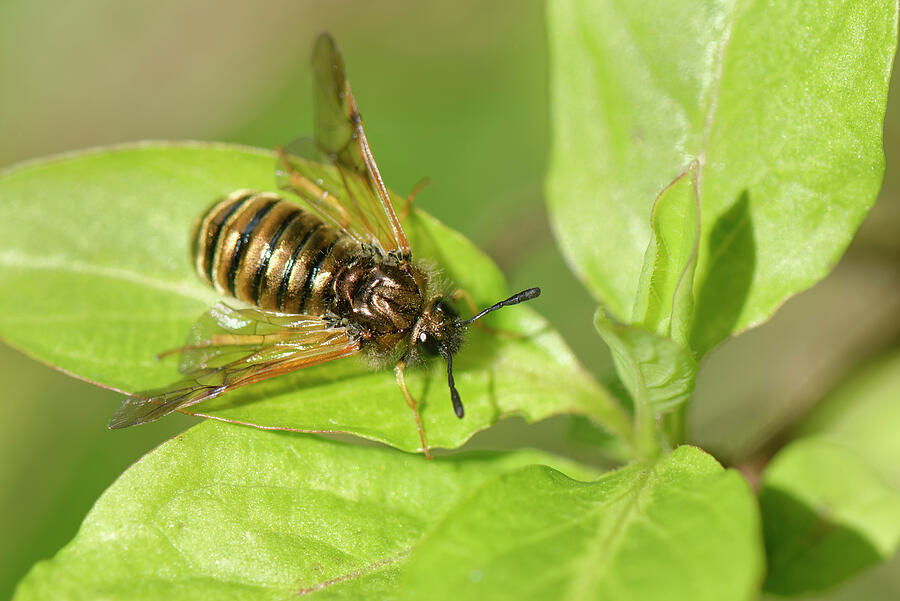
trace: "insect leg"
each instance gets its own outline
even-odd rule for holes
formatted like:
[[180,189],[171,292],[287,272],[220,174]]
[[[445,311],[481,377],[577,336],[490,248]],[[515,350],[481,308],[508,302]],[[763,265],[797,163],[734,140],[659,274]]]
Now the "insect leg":
[[[476,321],[472,324],[485,332],[501,338],[512,339],[521,339],[527,337],[521,333],[498,329],[488,326],[481,321]],[[473,298],[469,292],[460,288],[450,294],[451,300],[458,301],[463,300],[466,304],[473,315],[477,315],[479,311],[475,303]]]
[[408,405],[413,412],[424,453],[427,459],[432,459],[425,436],[419,413],[417,407],[418,403],[409,392],[405,382],[404,371],[406,367],[405,361],[401,360],[395,366],[394,370],[397,383],[401,390]]
[[414,187],[407,197],[403,207],[400,212],[399,217],[398,215],[400,221],[405,221],[411,211],[414,200],[417,196],[425,187],[431,183],[431,179],[426,176],[421,179]]

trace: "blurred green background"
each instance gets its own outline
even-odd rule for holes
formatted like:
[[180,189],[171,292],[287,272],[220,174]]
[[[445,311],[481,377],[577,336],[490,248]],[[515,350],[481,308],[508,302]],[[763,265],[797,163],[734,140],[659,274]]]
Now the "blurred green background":
[[[404,194],[425,174],[434,181],[417,199],[418,205],[467,235],[494,257],[508,275],[511,289],[540,284],[545,293],[534,306],[560,330],[587,366],[603,379],[609,370],[609,356],[590,324],[595,305],[569,272],[554,245],[543,205],[543,177],[549,151],[549,76],[542,1],[426,3],[407,1],[318,3],[282,0],[261,3],[83,0],[79,2],[0,0],[0,166],[79,148],[144,139],[222,140],[269,148],[311,131],[309,53],[316,32],[330,30],[340,45],[381,171],[392,188]],[[888,165],[883,194],[844,260],[825,282],[789,301],[770,323],[724,344],[704,362],[690,419],[690,438],[727,463],[749,466],[784,439],[803,416],[855,370],[900,346],[900,127],[900,104],[891,96],[885,134]],[[0,595],[6,597],[31,564],[54,553],[71,538],[91,504],[122,470],[151,448],[194,423],[181,415],[139,428],[113,432],[104,426],[120,400],[116,395],[60,374],[0,345],[0,374],[5,384],[0,437]],[[593,454],[578,423],[561,417],[533,427],[511,419],[469,443],[481,447],[539,446],[585,459]],[[881,599],[900,593],[897,560],[830,594],[829,599]]]

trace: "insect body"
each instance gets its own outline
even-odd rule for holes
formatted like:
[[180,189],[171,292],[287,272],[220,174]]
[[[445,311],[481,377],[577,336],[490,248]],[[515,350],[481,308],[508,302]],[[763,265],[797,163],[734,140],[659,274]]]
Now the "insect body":
[[271,194],[261,194],[246,190],[239,190],[213,206],[201,218],[194,236],[193,255],[197,272],[219,291],[266,310],[297,314],[324,315],[330,308],[334,297],[328,298],[326,293],[339,267],[353,255],[357,245],[324,224],[321,220],[292,203]]
[[312,58],[317,84],[315,139],[300,139],[279,150],[278,180],[281,187],[297,203],[274,194],[239,189],[214,205],[200,217],[193,239],[193,260],[198,273],[218,290],[257,308],[233,309],[222,303],[215,306],[196,323],[181,353],[182,380],[165,388],[144,392],[128,397],[109,423],[115,429],[149,421],[219,395],[231,389],[294,370],[361,352],[378,364],[394,363],[398,384],[414,415],[425,454],[429,454],[416,403],[405,386],[404,367],[430,355],[445,358],[452,404],[457,417],[465,414],[453,380],[452,357],[459,349],[467,325],[490,311],[539,296],[539,289],[531,288],[492,306],[463,321],[435,285],[428,270],[416,262],[370,151],[355,100],[345,78],[343,63],[331,37],[324,33],[317,41]]

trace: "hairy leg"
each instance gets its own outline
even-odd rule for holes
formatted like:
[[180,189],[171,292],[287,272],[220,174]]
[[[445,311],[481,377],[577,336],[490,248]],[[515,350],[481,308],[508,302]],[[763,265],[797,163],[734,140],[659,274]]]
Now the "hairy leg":
[[413,413],[424,453],[427,459],[432,459],[426,439],[419,413],[417,407],[418,403],[409,392],[405,382],[404,371],[406,367],[405,361],[401,360],[395,366],[394,370],[397,383],[408,405]]
[[426,176],[421,179],[414,187],[413,189],[407,197],[405,202],[398,216],[400,221],[405,221],[411,211],[414,200],[419,193],[428,185],[431,183],[431,179]]

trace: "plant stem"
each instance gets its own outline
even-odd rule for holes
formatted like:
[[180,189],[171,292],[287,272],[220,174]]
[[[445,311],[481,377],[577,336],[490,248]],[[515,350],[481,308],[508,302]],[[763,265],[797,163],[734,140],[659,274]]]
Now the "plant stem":
[[634,449],[636,453],[636,459],[642,460],[655,459],[661,452],[657,430],[656,417],[650,406],[643,383],[635,394],[634,437]]
[[666,415],[663,419],[662,429],[669,447],[674,448],[684,443],[685,437],[685,431],[686,417],[685,415],[686,403],[672,413]]

